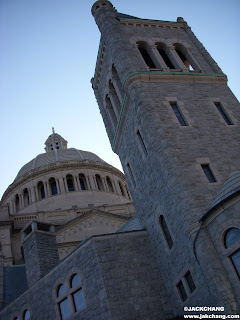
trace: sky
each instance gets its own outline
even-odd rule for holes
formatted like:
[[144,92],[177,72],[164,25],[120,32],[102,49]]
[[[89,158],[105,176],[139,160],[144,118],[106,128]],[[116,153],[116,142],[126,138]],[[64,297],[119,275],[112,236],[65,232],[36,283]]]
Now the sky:
[[[68,141],[68,147],[94,152],[104,160],[121,170],[121,165],[117,155],[112,152],[111,148],[90,82],[94,73],[100,37],[100,33],[91,14],[91,7],[95,1],[88,0],[0,0],[0,9],[0,135],[1,139],[0,158],[0,197],[15,178],[21,167],[39,154],[44,152],[44,143],[52,131],[52,127]],[[112,0],[113,4],[119,12],[150,19],[175,21],[180,15],[189,24],[195,34],[228,77],[228,85],[236,96],[240,100],[239,75],[237,62],[239,58],[240,46],[240,29],[239,25],[240,15],[240,0],[173,0],[169,1],[153,0]]]

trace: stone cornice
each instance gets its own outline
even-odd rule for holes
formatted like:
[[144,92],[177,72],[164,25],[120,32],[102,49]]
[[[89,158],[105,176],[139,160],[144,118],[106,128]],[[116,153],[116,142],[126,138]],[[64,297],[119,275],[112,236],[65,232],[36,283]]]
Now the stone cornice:
[[123,82],[123,86],[126,93],[128,88],[132,84],[136,82],[147,82],[176,83],[174,82],[181,83],[208,83],[227,84],[227,76],[223,74],[210,74],[202,72],[193,71],[187,72],[166,72],[154,70],[150,71],[142,71],[133,73],[127,76]]
[[121,171],[114,167],[107,164],[92,161],[88,160],[78,161],[80,160],[73,160],[75,161],[70,161],[56,162],[52,164],[41,167],[36,168],[30,171],[23,176],[18,179],[11,184],[4,193],[1,200],[0,205],[2,205],[4,201],[9,195],[13,190],[17,188],[23,184],[43,175],[52,172],[74,169],[91,169],[102,170],[107,171],[114,174],[120,178],[125,180],[125,176]]

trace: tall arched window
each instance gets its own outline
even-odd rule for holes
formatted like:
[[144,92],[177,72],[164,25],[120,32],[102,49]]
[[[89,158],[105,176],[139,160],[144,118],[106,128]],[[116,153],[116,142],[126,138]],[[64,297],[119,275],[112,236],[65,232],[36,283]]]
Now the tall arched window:
[[189,60],[186,56],[185,53],[185,49],[183,45],[176,43],[175,45],[174,43],[175,49],[178,55],[187,69],[190,70],[194,70],[194,69]]
[[30,202],[29,197],[29,193],[27,188],[25,188],[23,192],[23,197],[24,207],[28,206]]
[[69,175],[66,176],[66,179],[69,193],[70,192],[75,191],[74,184],[73,176],[69,174]]
[[160,55],[168,68],[173,69],[175,69],[173,64],[167,54],[165,49],[165,45],[161,43],[156,43],[157,47],[157,49]]
[[121,102],[118,95],[117,94],[117,93],[112,81],[110,79],[109,81],[109,93],[110,99],[113,105],[114,110],[117,118],[119,117],[121,108]]
[[146,64],[149,68],[156,69],[156,67],[148,51],[149,51],[149,49],[146,43],[142,42],[137,42],[138,48],[139,51]]
[[81,279],[77,273],[74,273],[70,278],[68,289],[66,288],[64,284],[60,284],[57,288],[57,294],[56,303],[57,303],[60,316],[59,318],[62,320],[69,319],[69,317],[74,316],[74,314],[84,308],[86,304],[83,292]]
[[109,177],[107,177],[106,180],[108,187],[108,188],[110,192],[114,192],[113,186],[111,181]]
[[71,279],[70,284],[71,287],[73,291],[72,294],[71,293],[73,299],[75,311],[76,312],[82,309],[85,305],[85,301],[82,288],[81,285],[81,280],[78,274],[74,274]]
[[125,196],[123,187],[120,181],[118,182],[119,186],[122,196]]
[[67,296],[66,295],[67,291],[66,287],[62,284],[60,284],[57,290],[57,297],[60,298],[58,304],[59,310],[61,317],[62,320],[64,320],[71,316],[71,310],[69,301]]
[[55,178],[50,178],[49,181],[50,188],[51,190],[51,194],[53,195],[57,195],[58,193],[57,186]]
[[79,181],[81,190],[87,190],[87,187],[86,178],[84,174],[79,174]]
[[105,100],[107,112],[108,112],[112,125],[114,131],[117,125],[117,116],[113,108],[110,98],[106,95],[106,100]]
[[240,229],[238,228],[230,228],[225,235],[224,244],[226,249],[228,249],[229,253],[229,257],[232,263],[239,278],[240,278]]
[[45,197],[45,190],[44,185],[42,181],[40,181],[37,186],[39,198],[42,199],[46,198]]
[[114,65],[112,65],[112,80],[120,101],[123,99],[124,93],[120,78],[119,77]]
[[31,319],[29,310],[25,310],[23,314],[23,320],[30,320]]
[[162,216],[164,215],[160,215],[159,220],[160,225],[166,241],[168,245],[169,249],[171,249],[173,245],[173,241],[167,225],[164,217]]
[[104,190],[104,188],[102,180],[103,179],[99,176],[101,175],[97,175],[95,176],[98,190]]
[[20,199],[18,193],[15,197],[15,205],[16,211],[17,213],[20,209]]

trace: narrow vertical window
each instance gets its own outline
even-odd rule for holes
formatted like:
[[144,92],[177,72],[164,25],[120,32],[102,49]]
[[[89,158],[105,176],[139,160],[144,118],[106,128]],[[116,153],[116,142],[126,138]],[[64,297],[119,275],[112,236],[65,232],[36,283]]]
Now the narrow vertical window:
[[75,312],[76,312],[82,309],[85,305],[85,301],[82,288],[81,286],[80,288],[81,284],[81,280],[78,274],[75,274],[72,279],[71,282],[71,288],[75,289],[72,295],[74,304]]
[[86,178],[84,174],[79,174],[79,181],[81,190],[87,190],[87,187]]
[[121,183],[119,180],[118,184],[119,182],[119,186],[121,193],[122,196],[125,196],[123,188]]
[[69,192],[75,191],[73,178],[72,175],[67,175],[66,178],[68,189]]
[[175,115],[179,122],[181,126],[188,126],[188,125],[178,105],[176,102],[170,102],[170,104]]
[[137,134],[138,140],[142,149],[143,152],[146,157],[148,154],[148,152],[145,144],[143,140],[139,130],[138,129]]
[[220,102],[216,102],[214,103],[217,109],[226,123],[228,124],[226,125],[233,125],[233,123],[229,116],[228,115],[223,107]]
[[98,190],[100,190],[104,191],[104,185],[103,187],[102,177],[101,179],[100,175],[97,175],[95,176]]
[[49,184],[51,189],[51,194],[53,195],[57,195],[58,194],[56,182],[54,178],[50,178],[49,180]]
[[23,194],[24,207],[28,206],[30,204],[29,193],[27,188],[25,188]]
[[[65,320],[66,319],[71,315],[71,311],[69,301],[67,297],[66,297],[62,299],[58,304],[61,317],[61,320]],[[61,284],[58,289],[57,293],[57,297],[60,298],[65,295],[67,291],[66,287],[62,284]]]
[[20,209],[20,199],[18,193],[15,198],[15,203],[16,211],[17,213]]
[[132,170],[129,163],[127,163],[127,168],[130,178],[130,179],[132,183],[133,187],[136,187],[136,183],[134,178]]
[[108,188],[110,192],[114,192],[113,186],[111,181],[109,177],[107,177],[106,180]]
[[165,238],[167,243],[169,247],[169,249],[171,249],[173,245],[173,241],[167,225],[164,217],[162,216],[164,215],[160,215],[159,220],[160,225]]
[[45,191],[43,182],[39,182],[37,187],[38,189],[39,198],[42,199],[46,198],[45,197]]
[[177,285],[177,288],[180,296],[183,302],[184,301],[187,299],[187,295],[183,284],[181,280]]
[[191,274],[189,270],[185,275],[184,277],[188,285],[189,289],[191,293],[196,289],[196,287]]
[[201,166],[204,173],[206,177],[210,183],[213,183],[217,181],[209,165],[210,164],[202,164]]

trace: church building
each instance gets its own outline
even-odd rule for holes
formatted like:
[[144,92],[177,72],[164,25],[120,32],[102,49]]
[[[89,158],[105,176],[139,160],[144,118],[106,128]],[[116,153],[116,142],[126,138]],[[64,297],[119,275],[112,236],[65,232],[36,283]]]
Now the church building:
[[[180,17],[173,21],[143,19],[118,12],[108,0],[98,0],[92,7],[92,14],[101,33],[101,37],[94,76],[91,82],[113,151],[118,154],[126,176],[93,153],[67,147],[67,141],[54,131],[46,141],[46,153],[39,155],[20,170],[16,178],[3,195],[0,212],[0,320],[73,320],[77,319],[90,320],[151,320],[183,319],[186,308],[199,306],[210,308],[203,314],[233,315],[239,319],[240,307],[240,153],[238,142],[240,138],[240,105],[228,86],[226,76],[191,30],[186,21]],[[217,308],[213,313],[211,307]]]

